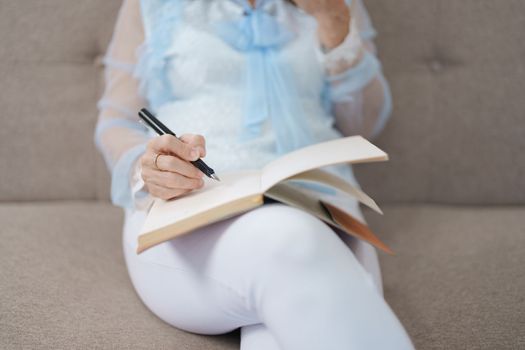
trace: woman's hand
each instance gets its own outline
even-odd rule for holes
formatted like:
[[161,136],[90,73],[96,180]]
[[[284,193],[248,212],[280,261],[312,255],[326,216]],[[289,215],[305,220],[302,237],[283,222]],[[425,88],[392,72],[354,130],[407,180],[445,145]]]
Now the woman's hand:
[[206,155],[204,136],[192,134],[185,134],[177,138],[171,135],[162,135],[151,140],[148,144],[145,152],[140,159],[142,170],[142,177],[149,193],[156,197],[166,200],[180,196],[195,189],[201,188],[204,184],[203,178],[204,174],[190,162]]
[[318,23],[318,30],[319,38],[323,47],[328,50],[340,45],[348,34],[350,19],[351,19],[349,7],[346,5],[345,0],[292,0],[295,4],[306,12],[315,17]]

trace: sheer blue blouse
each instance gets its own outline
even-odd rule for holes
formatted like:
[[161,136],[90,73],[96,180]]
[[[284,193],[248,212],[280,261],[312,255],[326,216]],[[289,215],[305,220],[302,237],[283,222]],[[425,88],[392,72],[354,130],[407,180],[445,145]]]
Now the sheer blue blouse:
[[[140,198],[148,195],[141,187],[137,160],[145,150],[147,141],[154,135],[140,124],[136,113],[142,106],[148,106],[180,135],[184,131],[206,134],[208,154],[230,154],[241,157],[244,150],[250,150],[246,157],[260,159],[252,166],[257,167],[279,155],[309,144],[344,135],[359,134],[372,139],[381,131],[390,115],[392,106],[389,88],[381,70],[373,40],[376,34],[361,0],[348,1],[352,16],[348,37],[337,47],[325,53],[317,40],[315,20],[302,10],[283,0],[258,0],[254,8],[244,0],[125,0],[120,10],[112,39],[105,58],[105,91],[98,104],[100,112],[95,132],[95,142],[112,174],[111,197],[114,204],[131,209]],[[351,54],[357,39],[365,50],[358,60]],[[221,163],[227,171],[234,158],[218,157],[215,164]]]

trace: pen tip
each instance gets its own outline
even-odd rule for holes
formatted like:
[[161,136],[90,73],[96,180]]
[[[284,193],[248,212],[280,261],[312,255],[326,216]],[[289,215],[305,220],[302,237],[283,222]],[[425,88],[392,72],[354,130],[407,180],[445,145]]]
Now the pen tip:
[[218,181],[220,181],[220,178],[215,174],[211,174],[210,177],[215,180]]

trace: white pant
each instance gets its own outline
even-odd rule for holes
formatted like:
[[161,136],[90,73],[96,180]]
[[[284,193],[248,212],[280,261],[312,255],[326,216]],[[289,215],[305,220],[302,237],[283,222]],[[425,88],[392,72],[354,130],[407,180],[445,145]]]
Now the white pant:
[[[332,229],[322,221],[303,211],[277,203],[272,203],[197,230],[149,249],[139,255],[135,253],[135,245],[124,238],[125,259],[132,282],[139,296],[148,308],[167,323],[184,330],[202,334],[222,334],[241,327],[241,350],[272,350],[413,349],[410,339],[382,296],[379,268],[374,248]],[[145,214],[141,211],[126,215],[124,237],[133,237],[140,227]]]

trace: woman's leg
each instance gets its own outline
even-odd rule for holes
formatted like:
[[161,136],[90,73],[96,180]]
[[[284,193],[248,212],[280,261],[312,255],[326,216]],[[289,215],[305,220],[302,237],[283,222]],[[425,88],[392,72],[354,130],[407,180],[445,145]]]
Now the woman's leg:
[[[259,323],[258,319],[251,313],[247,311],[245,297],[238,292],[235,287],[222,282],[207,274],[199,268],[199,263],[205,260],[206,253],[205,249],[198,252],[188,245],[177,245],[182,249],[192,252],[193,262],[177,263],[170,259],[172,254],[178,254],[172,248],[171,243],[164,243],[137,255],[134,247],[124,241],[124,252],[127,268],[133,285],[141,300],[155,315],[174,327],[191,332],[202,334],[220,334],[228,332],[247,324]],[[208,226],[209,235],[203,237],[200,243],[195,241],[195,245],[204,247],[207,242],[206,238],[213,240],[213,235],[220,234],[223,223]],[[213,233],[212,228],[216,229]]]
[[[245,293],[249,296],[249,304],[269,330],[281,348],[287,350],[304,349],[411,349],[412,345],[405,331],[353,254],[337,235],[325,224],[313,216],[296,209],[280,205],[266,207],[257,212],[248,213],[232,223],[229,229],[240,234],[225,237],[224,245],[230,239],[245,247],[238,258],[249,263],[238,267],[231,265],[230,269],[239,271],[238,275],[242,276]],[[236,230],[242,227],[250,230]]]
[[[138,271],[147,264],[164,265],[163,273],[152,274],[148,271],[135,274],[134,283],[146,304],[160,317],[180,328],[201,333],[215,334],[239,327],[263,323],[281,349],[287,350],[330,349],[411,349],[412,345],[404,330],[352,252],[328,226],[310,214],[279,204],[270,204],[167,242],[144,252],[138,258],[131,255],[126,258],[135,262],[129,267]],[[246,329],[244,335],[257,334]],[[248,338],[244,349],[248,350],[250,342]],[[259,327],[260,334],[264,335],[263,328]]]

